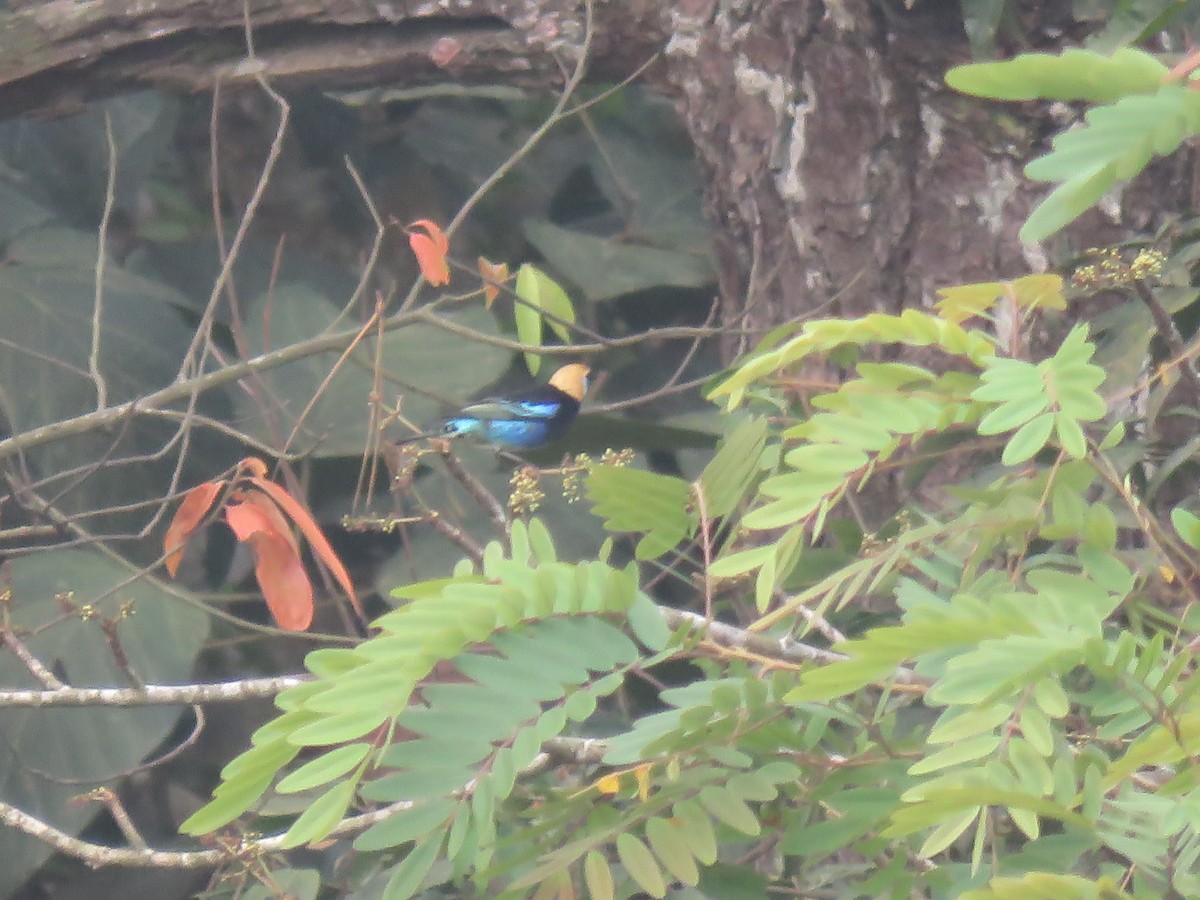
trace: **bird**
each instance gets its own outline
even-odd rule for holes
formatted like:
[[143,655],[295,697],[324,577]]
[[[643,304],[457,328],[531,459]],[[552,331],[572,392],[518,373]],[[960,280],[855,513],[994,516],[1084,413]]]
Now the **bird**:
[[580,363],[572,363],[556,370],[547,383],[508,397],[488,398],[469,405],[445,420],[440,430],[406,438],[400,443],[407,443],[429,437],[455,438],[472,435],[498,447],[524,450],[539,447],[564,435],[576,417],[589,385],[590,366]]

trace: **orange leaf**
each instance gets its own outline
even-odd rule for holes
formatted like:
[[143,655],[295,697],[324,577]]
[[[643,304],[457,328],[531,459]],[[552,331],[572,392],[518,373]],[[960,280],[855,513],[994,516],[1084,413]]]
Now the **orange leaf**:
[[325,565],[348,596],[355,610],[364,622],[366,618],[347,571],[318,525],[300,503],[279,485],[261,478],[252,478],[253,484],[267,494],[300,529],[316,555]]
[[274,618],[281,628],[296,631],[307,629],[311,623],[314,609],[313,590],[300,558],[299,549],[282,516],[269,499],[258,493],[243,493],[243,502],[229,504],[226,509],[226,520],[238,539],[249,546],[255,557],[256,578]]
[[425,233],[408,231],[408,237],[411,249],[417,258],[422,273],[428,282],[434,286],[447,285],[450,280],[450,272],[446,257],[449,250],[449,242],[441,228],[431,220],[421,219],[411,224],[408,229],[422,229]]
[[200,484],[188,492],[171,521],[164,539],[165,565],[169,574],[175,578],[184,550],[184,545],[190,535],[203,520],[223,486],[225,481],[211,481]]
[[490,309],[500,292],[501,286],[508,278],[509,272],[507,264],[494,264],[480,255],[477,262],[479,271],[484,282],[483,286],[486,308]]

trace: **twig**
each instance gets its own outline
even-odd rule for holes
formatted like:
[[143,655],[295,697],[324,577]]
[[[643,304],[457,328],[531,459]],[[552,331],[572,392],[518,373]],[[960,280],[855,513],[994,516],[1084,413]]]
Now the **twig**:
[[68,689],[66,685],[61,681],[45,666],[41,662],[17,636],[8,625],[0,629],[0,646],[6,646],[13,652],[29,671],[47,690],[54,691]]
[[105,134],[108,152],[108,172],[105,197],[98,235],[98,249],[95,273],[91,344],[89,356],[89,374],[96,387],[97,410],[107,407],[107,387],[105,378],[100,366],[101,341],[103,322],[103,298],[107,251],[107,240],[115,199],[115,188],[117,165],[117,150],[112,128],[111,116],[106,111],[104,117]]
[[703,587],[705,620],[711,623],[713,619],[713,579],[709,571],[712,564],[712,536],[710,528],[711,522],[708,514],[705,493],[702,479],[697,479],[691,484],[691,493],[695,500],[699,522],[699,531],[700,545],[703,558]]
[[285,690],[311,680],[309,675],[283,676],[201,684],[175,685],[146,685],[139,688],[89,688],[64,686],[42,690],[0,689],[0,708],[105,707],[135,707],[226,703],[273,697]]
[[[174,403],[238,380],[324,351],[341,350],[358,338],[359,329],[355,328],[332,334],[322,335],[245,360],[233,362],[223,368],[168,385],[137,399],[31,429],[0,441],[0,462],[43,444],[94,431],[111,428],[125,417],[146,412],[158,412]],[[677,339],[686,339],[728,333],[726,329],[712,329],[684,326],[653,329],[638,335],[607,339],[602,343],[536,346],[486,335],[454,324],[427,312],[427,307],[390,316],[381,325],[386,332],[419,323],[425,323],[493,345],[520,352],[534,352],[552,356],[567,357],[596,353],[614,348],[635,347],[648,342]]]
[[81,805],[86,802],[99,802],[104,804],[127,842],[135,849],[144,851],[149,849],[147,844],[133,823],[118,796],[110,789],[106,787],[100,787],[73,799],[72,804]]
[[453,453],[449,441],[442,440],[432,442],[448,471],[468,492],[472,497],[489,516],[494,526],[502,530],[506,536],[509,532],[511,525],[507,511],[504,506],[486,487],[467,470]]
[[144,681],[134,672],[120,639],[119,632],[119,624],[122,616],[101,618],[100,624],[101,630],[104,635],[114,661],[118,668],[135,688],[144,687]]
[[[233,268],[281,154],[290,118],[290,104],[274,90],[260,72],[257,77],[259,85],[278,107],[280,116],[276,131],[256,184],[244,209],[237,229],[222,261],[222,265],[211,291],[205,308],[179,374],[179,380],[185,379],[190,371],[201,372],[200,355],[201,345],[206,342],[218,302],[231,276]],[[254,60],[253,37],[247,9],[244,21],[245,39],[250,60]]]
[[1174,358],[1179,360],[1180,371],[1191,387],[1195,398],[1200,398],[1200,377],[1187,354],[1185,345],[1172,318],[1147,285],[1141,279],[1133,282],[1137,294],[1149,311],[1155,323],[1156,330]]

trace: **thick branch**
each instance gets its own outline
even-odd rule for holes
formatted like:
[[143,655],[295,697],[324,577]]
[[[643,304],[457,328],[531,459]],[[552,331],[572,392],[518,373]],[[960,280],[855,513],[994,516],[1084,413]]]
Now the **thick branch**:
[[[570,58],[583,36],[582,0],[464,0],[451,4],[392,0],[386,4],[353,0],[249,0],[158,0],[154,3],[102,0],[86,2],[28,2],[0,14],[0,116],[29,111],[67,112],[90,98],[127,90],[151,87],[171,90],[208,91],[218,81],[226,86],[251,85],[261,72],[282,90],[317,86],[324,90],[400,85],[410,87],[450,82],[517,85],[544,88],[561,82],[560,58]],[[652,0],[597,4],[597,24],[602,35],[593,73],[617,81],[658,50],[666,39],[666,8]],[[255,34],[256,60],[247,65],[242,31],[246,9]]]
[[204,684],[173,685],[147,685],[141,688],[89,688],[63,687],[51,690],[0,690],[0,707],[25,707],[36,708],[98,706],[127,707],[162,705],[186,705],[237,702],[249,699],[273,697],[284,690],[309,680],[309,676],[297,675]]
[[[96,706],[128,707],[158,705],[187,705],[232,702],[274,696],[284,690],[309,680],[306,674],[205,684],[172,685],[148,685],[141,688],[87,688],[65,687],[43,690],[0,690],[0,708],[23,707],[34,708]],[[723,648],[748,651],[760,657],[794,664],[812,662],[823,665],[839,662],[846,658],[843,654],[809,645],[788,636],[777,638],[750,632],[729,624],[707,620],[698,614],[660,606],[660,611],[668,625],[675,630],[684,626],[699,633],[703,639]],[[892,673],[892,679],[899,684],[924,684],[928,681],[901,666]]]

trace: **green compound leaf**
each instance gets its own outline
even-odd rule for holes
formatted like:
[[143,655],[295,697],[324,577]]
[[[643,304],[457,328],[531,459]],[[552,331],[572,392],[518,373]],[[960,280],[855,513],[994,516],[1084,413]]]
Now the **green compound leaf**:
[[741,424],[724,439],[718,451],[702,472],[699,480],[704,493],[705,511],[709,518],[723,517],[731,513],[749,488],[759,469],[767,435],[767,423],[765,419],[751,418]]
[[275,742],[258,745],[231,761],[222,771],[222,783],[214,790],[214,798],[180,825],[180,831],[185,834],[198,835],[207,834],[232,821],[247,811],[269,788],[280,768],[288,764],[301,750],[280,740]]
[[1018,429],[1004,449],[1003,462],[1007,465],[1017,465],[1031,458],[1046,445],[1052,433],[1057,433],[1061,447],[1076,460],[1087,454],[1087,440],[1079,421],[1096,421],[1107,413],[1107,404],[1097,390],[1105,378],[1104,370],[1090,361],[1095,348],[1087,339],[1087,328],[1076,326],[1067,336],[1054,356],[1036,365],[1022,360],[995,358],[988,360],[981,376],[981,384],[972,391],[972,400],[999,403],[978,422],[977,431],[984,436]]
[[1153,157],[1168,155],[1200,130],[1200,97],[1182,85],[1166,85],[1155,93],[1125,96],[1114,104],[1093,108],[1086,116],[1086,126],[1062,133],[1054,139],[1052,152],[1028,164],[1025,171],[1031,179],[1062,182],[1033,212],[1020,231],[1021,241],[1032,242],[1042,240],[1073,220],[1100,200],[1118,181],[1127,180],[1138,174]]
[[970,64],[952,68],[944,77],[948,86],[961,92],[994,99],[1017,101],[1039,99],[1070,101],[1083,100],[1099,103],[1108,103],[1130,94],[1155,92],[1161,87],[1169,69],[1150,54],[1134,48],[1122,48],[1109,55],[1081,49],[1069,49],[1060,54],[1028,53],[1007,61]]
[[816,353],[828,352],[844,346],[899,343],[920,347],[937,346],[949,354],[963,357],[977,365],[995,354],[994,346],[985,335],[965,329],[940,317],[909,308],[899,315],[873,314],[854,320],[826,319],[807,322],[799,334],[774,347],[756,352],[733,373],[710,392],[710,399],[724,397],[728,410],[742,404],[749,386]]
[[983,314],[1002,298],[1013,303],[1020,309],[1045,309],[1060,310],[1066,307],[1066,299],[1063,293],[1063,279],[1060,275],[1043,273],[1024,276],[1011,281],[1001,281],[960,285],[939,289],[937,293],[939,297],[936,307],[942,316],[957,324],[971,317]]
[[691,511],[692,485],[683,479],[624,467],[602,465],[594,468],[585,481],[587,494],[593,504],[595,513],[605,519],[604,528],[617,532],[642,532],[645,536],[637,547],[638,559],[652,559],[668,551],[695,529],[695,514]]

